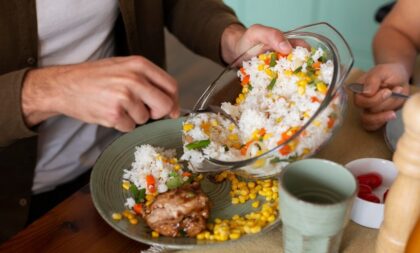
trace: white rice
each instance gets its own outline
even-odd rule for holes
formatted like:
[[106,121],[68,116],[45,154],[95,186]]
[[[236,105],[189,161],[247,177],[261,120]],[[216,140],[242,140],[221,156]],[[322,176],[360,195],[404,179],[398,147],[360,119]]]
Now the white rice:
[[[204,158],[210,157],[222,160],[241,160],[258,155],[277,146],[282,139],[285,133],[289,133],[297,130],[314,114],[325,97],[326,90],[332,79],[334,69],[331,59],[321,63],[319,69],[307,65],[326,57],[321,47],[311,52],[302,47],[296,47],[288,57],[279,57],[273,67],[264,60],[264,56],[254,57],[248,61],[243,62],[243,69],[237,73],[242,82],[249,74],[249,83],[244,85],[243,92],[238,96],[236,105],[226,102],[221,105],[222,109],[234,117],[239,124],[239,129],[229,129],[230,121],[219,115],[211,114],[197,114],[187,119],[184,123],[184,154],[181,159],[189,160],[194,166],[200,167]],[[328,120],[335,119],[334,106],[329,106],[305,131],[305,136],[290,144],[290,152],[279,152],[275,154],[281,159],[303,156],[314,152],[331,134],[331,127]],[[191,150],[185,147],[189,143],[207,139],[211,141],[208,146],[201,150]],[[203,124],[208,124],[211,120],[216,121],[218,125],[206,133],[203,129]],[[247,150],[246,154],[241,154],[241,147],[248,142],[252,143]],[[239,143],[231,143],[232,135],[236,135]],[[185,125],[192,125],[193,129],[185,130]],[[275,82],[270,91],[269,85],[275,78]],[[266,52],[265,58],[270,57],[272,52]],[[264,134],[259,137],[256,133]]]
[[[139,189],[146,188],[146,194],[151,194],[147,187],[146,176],[148,175],[152,175],[156,182],[156,188],[158,193],[162,193],[168,191],[166,183],[171,172],[175,172],[181,175],[184,171],[182,169],[174,169],[177,163],[168,161],[176,161],[176,151],[173,149],[166,149],[159,147],[155,147],[145,144],[135,148],[134,157],[134,161],[131,165],[131,169],[124,169],[123,179],[135,185]],[[131,208],[136,204],[133,198],[129,197],[126,201],[125,205],[129,208]]]

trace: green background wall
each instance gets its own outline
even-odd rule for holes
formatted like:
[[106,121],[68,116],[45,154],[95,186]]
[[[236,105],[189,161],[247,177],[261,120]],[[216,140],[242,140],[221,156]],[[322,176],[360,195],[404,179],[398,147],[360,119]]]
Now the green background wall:
[[285,0],[225,0],[225,3],[232,7],[236,12],[242,22],[247,26],[258,23],[275,27],[284,31],[303,25],[323,21],[327,22],[336,27],[343,35],[350,45],[355,56],[355,66],[366,70],[373,65],[371,46],[371,41],[379,25],[374,21],[374,14],[379,7],[391,1],[389,0]]

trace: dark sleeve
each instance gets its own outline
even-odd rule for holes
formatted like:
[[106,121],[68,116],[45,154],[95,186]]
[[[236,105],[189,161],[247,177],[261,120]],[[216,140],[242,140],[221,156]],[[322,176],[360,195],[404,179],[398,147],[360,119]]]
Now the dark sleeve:
[[32,136],[37,134],[27,127],[24,121],[21,106],[21,92],[23,80],[28,69],[24,69],[0,75],[0,147],[5,147],[20,139]]
[[225,28],[232,24],[240,24],[233,10],[227,6],[220,0],[164,0],[165,18],[165,25],[179,40],[192,50],[197,53],[211,59],[216,62],[223,63],[223,59],[221,58],[220,43],[222,34]]

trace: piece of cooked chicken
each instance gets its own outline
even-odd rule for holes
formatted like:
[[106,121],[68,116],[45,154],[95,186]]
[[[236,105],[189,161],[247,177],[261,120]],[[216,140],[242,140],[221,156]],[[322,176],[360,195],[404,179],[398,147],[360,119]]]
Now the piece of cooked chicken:
[[147,208],[143,209],[142,216],[150,228],[162,235],[174,237],[182,235],[186,235],[190,237],[194,237],[206,228],[206,221],[209,215],[210,204],[207,196],[202,192],[198,183],[194,183],[189,185],[160,194],[156,197],[153,203]]

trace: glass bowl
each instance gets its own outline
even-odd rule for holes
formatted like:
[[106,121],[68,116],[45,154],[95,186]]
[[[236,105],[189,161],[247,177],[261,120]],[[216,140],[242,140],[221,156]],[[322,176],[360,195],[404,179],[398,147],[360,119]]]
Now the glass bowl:
[[[320,102],[318,107],[312,115],[307,118],[297,131],[291,134],[289,138],[275,147],[260,154],[243,160],[237,160],[233,161],[221,160],[207,156],[202,163],[202,166],[191,166],[193,171],[202,172],[216,172],[224,170],[234,170],[243,177],[260,178],[277,176],[284,167],[292,161],[309,157],[317,153],[323,145],[329,141],[342,123],[347,102],[347,98],[344,89],[343,84],[353,64],[354,60],[352,53],[347,43],[341,34],[333,27],[326,23],[317,23],[315,24],[307,25],[284,33],[289,40],[302,45],[302,41],[312,48],[322,48],[326,54],[326,58],[332,61],[333,65],[333,72],[331,81],[325,94],[324,100]],[[262,44],[258,44],[245,52],[226,68],[205,91],[194,106],[195,111],[203,110],[211,105],[219,105],[223,102],[229,101],[233,102],[240,92],[241,88],[240,81],[238,77],[238,69],[242,64],[242,62],[267,51],[271,49]],[[319,120],[325,119],[325,112],[330,115],[334,114],[334,122],[326,135],[318,138],[310,149],[305,152],[294,157],[288,157],[284,159],[279,155],[284,148],[288,145],[305,141],[305,136],[310,128],[319,123]],[[187,120],[195,115],[194,114],[187,116]]]

